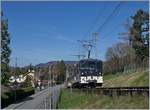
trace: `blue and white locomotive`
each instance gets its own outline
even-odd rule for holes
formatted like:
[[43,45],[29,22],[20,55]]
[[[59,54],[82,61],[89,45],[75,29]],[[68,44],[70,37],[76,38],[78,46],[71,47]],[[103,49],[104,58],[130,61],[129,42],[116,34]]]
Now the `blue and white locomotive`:
[[75,76],[72,81],[68,83],[71,86],[69,87],[78,88],[89,87],[94,88],[98,86],[102,86],[103,82],[102,66],[102,61],[97,59],[94,59],[90,58],[91,50],[91,48],[94,46],[89,42],[88,44],[87,42],[84,44],[83,45],[88,51],[88,57],[87,59],[83,59],[78,62],[76,69],[77,71]]
[[91,87],[102,86],[103,82],[102,67],[102,61],[95,59],[82,59],[84,60],[80,60],[79,63],[78,71],[79,73],[79,86],[82,87]]
[[74,79],[68,82],[68,87],[79,88],[84,88],[89,87],[94,88],[98,86],[102,86],[103,82],[102,66],[102,61],[100,60],[88,58],[89,59],[84,59],[80,60],[78,64],[77,65],[77,72],[74,78],[72,78]]

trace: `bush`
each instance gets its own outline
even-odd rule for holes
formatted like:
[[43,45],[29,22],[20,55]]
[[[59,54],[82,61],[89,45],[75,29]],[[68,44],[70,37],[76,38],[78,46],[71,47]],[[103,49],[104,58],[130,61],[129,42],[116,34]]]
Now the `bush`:
[[11,93],[9,92],[5,93],[9,95],[6,97],[2,95],[1,98],[1,108],[3,108],[7,106],[12,103],[13,103],[13,99],[11,94],[10,96]]
[[34,88],[30,87],[26,87],[28,88],[22,88],[15,91],[13,90],[10,91],[5,93],[5,94],[1,96],[1,104],[2,108],[3,108],[13,103],[14,103],[14,95],[16,91],[16,101],[23,99],[35,93]]

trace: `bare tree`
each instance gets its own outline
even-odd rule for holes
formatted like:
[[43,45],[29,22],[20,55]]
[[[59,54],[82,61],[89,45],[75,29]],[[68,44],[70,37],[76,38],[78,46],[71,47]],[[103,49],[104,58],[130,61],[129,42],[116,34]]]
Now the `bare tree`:
[[135,60],[135,54],[134,50],[131,46],[126,43],[118,43],[114,45],[112,46],[114,47],[111,47],[107,50],[106,55],[106,61],[104,65],[104,71],[108,73],[108,72],[112,73],[121,72],[119,71],[124,71],[124,69],[126,66],[134,64]]

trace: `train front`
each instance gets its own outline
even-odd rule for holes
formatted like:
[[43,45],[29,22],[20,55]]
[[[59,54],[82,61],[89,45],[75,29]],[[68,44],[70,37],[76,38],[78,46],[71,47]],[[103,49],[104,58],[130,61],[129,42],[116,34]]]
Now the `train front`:
[[79,67],[80,81],[80,85],[83,87],[91,87],[102,86],[103,82],[102,67],[102,61],[93,59],[83,59],[85,60],[81,60],[79,63]]

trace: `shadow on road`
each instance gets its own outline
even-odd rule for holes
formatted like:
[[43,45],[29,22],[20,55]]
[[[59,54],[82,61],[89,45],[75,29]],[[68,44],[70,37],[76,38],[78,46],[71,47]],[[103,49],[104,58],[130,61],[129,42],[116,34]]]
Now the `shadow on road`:
[[18,104],[18,103],[26,101],[33,100],[34,98],[29,96],[29,97],[26,98],[21,100],[16,101],[14,104]]

